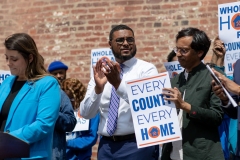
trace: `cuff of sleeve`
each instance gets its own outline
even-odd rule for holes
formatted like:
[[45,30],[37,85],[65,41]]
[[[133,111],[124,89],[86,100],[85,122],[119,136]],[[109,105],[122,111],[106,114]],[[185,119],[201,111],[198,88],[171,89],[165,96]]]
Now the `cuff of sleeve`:
[[228,108],[229,107],[231,103],[229,99],[229,101],[227,105],[223,105],[221,101],[221,106],[224,108]]
[[224,72],[225,70],[225,66],[219,66],[215,65],[215,69],[216,68]]
[[188,115],[190,115],[188,116],[194,118],[198,116],[198,107],[197,107],[193,105],[191,105],[191,110]]
[[92,103],[94,101],[98,98],[101,97],[102,93],[98,94],[96,94],[95,89],[94,89],[90,96],[91,98]]

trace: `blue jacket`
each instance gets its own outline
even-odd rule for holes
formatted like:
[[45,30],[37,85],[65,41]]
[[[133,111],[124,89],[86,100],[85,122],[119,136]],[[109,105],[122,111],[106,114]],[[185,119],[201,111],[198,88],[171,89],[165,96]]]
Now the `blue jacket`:
[[[55,123],[57,119],[59,111],[60,103],[60,88],[57,80],[51,76],[45,76],[39,80],[32,82],[26,82],[20,90],[12,103],[8,116],[5,127],[4,131],[30,144],[30,159],[39,158],[46,160],[51,160],[52,142],[52,137]],[[17,76],[11,76],[4,80],[0,88],[0,111],[5,100],[9,94],[16,77]]]
[[[98,136],[97,132],[98,128],[99,120],[99,114],[97,114],[94,118],[90,119],[89,128],[89,130],[87,131],[81,131],[76,133],[74,132],[75,135],[76,134],[78,135],[77,138],[70,140],[67,141],[67,152],[66,150],[68,160],[88,160],[91,158],[92,152],[92,148],[95,144],[97,140]],[[71,134],[73,134],[74,133],[70,133]]]
[[77,120],[76,120],[71,102],[69,98],[66,93],[62,90],[61,91],[61,103],[59,115],[56,122],[53,137],[53,149],[52,160],[65,160],[66,158],[66,132],[71,132],[74,128],[76,124]]

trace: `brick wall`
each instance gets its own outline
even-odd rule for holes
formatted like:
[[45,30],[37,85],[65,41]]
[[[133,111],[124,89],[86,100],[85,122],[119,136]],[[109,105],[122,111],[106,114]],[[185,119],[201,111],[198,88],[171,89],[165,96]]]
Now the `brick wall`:
[[[68,77],[74,77],[79,79],[87,85],[90,75],[89,69],[90,65],[90,50],[94,48],[108,47],[108,35],[112,25],[121,24],[126,24],[133,28],[135,32],[138,51],[136,56],[147,61],[154,63],[160,72],[164,70],[163,64],[166,60],[166,56],[175,45],[174,39],[177,31],[188,26],[197,27],[207,32],[208,36],[212,39],[218,34],[218,16],[217,5],[222,3],[235,2],[235,0],[0,0],[0,43],[2,44],[5,38],[9,35],[16,32],[25,32],[30,34],[35,40],[40,52],[45,57],[46,67],[54,60],[61,60],[69,66]],[[4,50],[3,44],[0,46],[0,69],[8,69],[5,63]],[[206,63],[211,57],[211,51],[205,59]],[[96,153],[96,146],[94,150]]]

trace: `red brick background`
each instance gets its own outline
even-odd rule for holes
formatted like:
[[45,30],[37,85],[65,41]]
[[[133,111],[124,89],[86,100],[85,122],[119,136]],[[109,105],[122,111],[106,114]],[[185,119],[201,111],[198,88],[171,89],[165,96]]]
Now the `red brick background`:
[[[90,68],[90,51],[94,48],[108,47],[108,36],[112,26],[118,24],[126,24],[133,28],[135,32],[137,48],[138,48],[137,57],[143,59],[156,65],[160,72],[165,70],[162,63],[166,61],[167,55],[175,45],[175,36],[178,31],[189,26],[197,27],[205,31],[212,40],[218,34],[218,4],[232,2],[236,2],[233,0],[0,0],[0,54],[0,69],[8,70],[5,63],[4,48],[2,44],[5,38],[9,35],[16,32],[25,32],[30,34],[35,40],[39,50],[45,59],[46,67],[54,60],[61,60],[69,66],[68,77],[74,77],[79,79],[87,85],[90,75],[89,66]],[[206,63],[211,59],[211,50],[205,59]],[[96,154],[96,147],[94,147],[94,154]]]

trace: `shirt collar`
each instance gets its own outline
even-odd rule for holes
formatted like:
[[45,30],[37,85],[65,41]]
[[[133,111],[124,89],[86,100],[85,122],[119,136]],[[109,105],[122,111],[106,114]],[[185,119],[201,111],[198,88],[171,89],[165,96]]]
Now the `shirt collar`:
[[137,60],[134,56],[133,58],[132,58],[128,60],[123,63],[125,65],[123,66],[129,68],[133,66],[133,64],[135,64]]
[[205,64],[201,62],[201,63],[192,69],[192,71],[188,72],[192,74],[193,74],[202,69],[205,65]]

